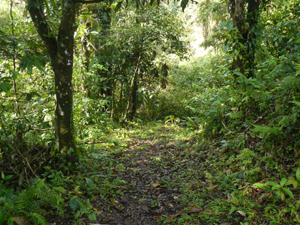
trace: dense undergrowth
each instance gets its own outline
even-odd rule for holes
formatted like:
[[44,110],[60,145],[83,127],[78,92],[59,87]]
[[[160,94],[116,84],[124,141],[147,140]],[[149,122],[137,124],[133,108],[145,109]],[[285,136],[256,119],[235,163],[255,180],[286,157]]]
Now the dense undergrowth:
[[[124,111],[131,77],[134,66],[123,68],[122,72],[126,79],[116,72],[114,79],[115,95],[120,95],[120,101],[115,100],[117,112],[110,110],[112,95],[107,98],[97,97],[98,87],[92,86],[92,93],[87,93],[88,85],[94,85],[98,68],[106,70],[92,61],[90,72],[85,73],[89,79],[84,83],[81,75],[85,60],[82,54],[77,55],[74,71],[74,130],[79,158],[76,169],[71,170],[54,156],[56,150],[54,128],[54,87],[50,65],[36,36],[32,34],[33,27],[28,19],[19,20],[26,28],[27,38],[19,38],[18,56],[20,60],[18,72],[12,70],[13,64],[8,58],[1,60],[0,133],[0,224],[86,224],[90,222],[122,222],[122,215],[128,219],[135,217],[134,223],[138,223],[139,216],[146,213],[144,224],[185,224],[244,224],[300,224],[299,214],[300,210],[299,188],[300,178],[300,125],[299,121],[300,105],[300,44],[299,18],[300,6],[297,1],[289,1],[277,10],[264,11],[261,15],[257,33],[258,38],[253,76],[249,77],[231,68],[234,52],[230,42],[229,24],[225,32],[218,36],[220,21],[214,21],[212,31],[205,43],[216,43],[214,50],[200,57],[187,56],[179,58],[163,54],[160,50],[161,57],[156,63],[149,49],[145,50],[149,61],[144,62],[137,99],[136,114],[132,120],[122,120],[129,111]],[[161,65],[167,62],[169,68],[166,88],[161,88],[162,76],[151,76],[155,63]],[[0,32],[1,47],[8,43],[13,49],[14,43],[7,34]],[[125,54],[124,58],[117,59],[124,63],[129,56],[124,53],[129,45],[118,53]],[[117,36],[117,30],[126,25],[122,24],[114,28]],[[3,25],[2,29],[9,31],[9,25]],[[15,36],[21,36],[22,30],[17,30]],[[17,83],[18,90],[14,91],[14,82]],[[226,45],[222,51],[216,47]],[[157,43],[151,43],[152,48]],[[123,43],[121,38],[118,43]]]

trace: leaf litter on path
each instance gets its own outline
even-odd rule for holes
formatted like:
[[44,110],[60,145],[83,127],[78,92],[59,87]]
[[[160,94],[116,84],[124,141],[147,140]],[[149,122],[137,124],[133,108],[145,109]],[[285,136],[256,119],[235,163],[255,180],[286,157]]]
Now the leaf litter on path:
[[[130,151],[126,151],[122,156],[118,155],[116,159],[119,163],[124,165],[124,170],[120,171],[112,165],[109,169],[113,172],[115,176],[122,180],[127,182],[128,186],[124,188],[123,195],[118,195],[115,199],[115,205],[98,198],[97,202],[103,203],[97,207],[99,211],[103,211],[99,216],[98,214],[99,224],[110,224],[151,225],[160,224],[156,221],[161,217],[176,219],[183,210],[178,200],[180,195],[179,191],[169,185],[172,180],[172,173],[177,170],[168,164],[171,159],[168,157],[162,159],[162,155],[166,148],[162,147],[162,144],[151,144],[151,140],[143,140],[135,139],[129,146]],[[198,209],[190,209],[196,212]],[[138,146],[144,146],[142,148]]]

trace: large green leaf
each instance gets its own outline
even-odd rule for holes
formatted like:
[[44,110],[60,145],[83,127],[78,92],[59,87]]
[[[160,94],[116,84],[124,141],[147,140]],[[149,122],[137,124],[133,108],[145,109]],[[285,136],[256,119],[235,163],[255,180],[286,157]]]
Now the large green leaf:
[[286,179],[288,178],[282,178],[281,182],[280,180],[280,185],[282,185],[282,186],[286,184],[288,180]]
[[271,191],[271,187],[263,183],[257,183],[253,184],[253,187],[263,189],[269,191]]
[[40,61],[36,59],[34,60],[34,64],[40,71],[44,71],[44,70],[39,62]]
[[6,92],[10,92],[8,91],[10,90],[12,86],[8,83],[4,82],[5,83],[0,83],[0,87],[2,91]]
[[296,178],[299,183],[300,181],[300,168],[298,168],[296,172]]
[[78,198],[76,197],[74,197],[70,199],[69,205],[71,209],[75,211],[78,207],[79,209],[79,205]]
[[300,102],[296,101],[289,101],[292,103],[297,104],[295,105],[300,106]]
[[292,192],[288,189],[287,188],[283,188],[283,191],[289,195],[293,200],[294,198],[294,196]]
[[297,179],[296,181],[294,177],[290,177],[287,183],[285,184],[288,185],[292,184],[294,188],[297,188],[298,184]]

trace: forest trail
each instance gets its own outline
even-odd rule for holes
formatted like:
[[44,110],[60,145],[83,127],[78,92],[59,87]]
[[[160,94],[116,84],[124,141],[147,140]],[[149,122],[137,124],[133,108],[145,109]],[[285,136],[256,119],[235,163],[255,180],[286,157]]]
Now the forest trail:
[[[188,160],[183,156],[186,150],[184,146],[190,146],[189,140],[177,141],[171,140],[171,136],[165,135],[171,131],[170,129],[161,127],[159,135],[145,139],[135,138],[129,141],[127,148],[120,152],[113,155],[115,163],[111,164],[108,171],[113,171],[113,177],[119,179],[125,185],[117,187],[122,190],[122,194],[116,195],[113,200],[103,202],[102,198],[93,203],[98,212],[99,216],[97,216],[98,224],[115,224],[148,225],[161,224],[160,219],[166,220],[171,223],[178,216],[183,213],[183,207],[178,201],[181,196],[179,182],[185,182],[191,178],[183,176],[183,174],[191,175],[185,172],[193,167],[194,160]],[[107,169],[102,171],[101,176],[108,176],[104,173]]]

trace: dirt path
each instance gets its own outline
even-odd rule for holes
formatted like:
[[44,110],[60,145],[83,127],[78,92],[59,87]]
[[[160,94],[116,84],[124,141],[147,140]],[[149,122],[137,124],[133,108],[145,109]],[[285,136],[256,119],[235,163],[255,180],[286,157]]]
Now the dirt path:
[[128,151],[115,155],[115,159],[119,161],[119,163],[124,165],[124,169],[120,172],[116,169],[111,168],[116,173],[113,175],[128,183],[128,189],[124,191],[124,195],[115,198],[115,204],[102,204],[98,209],[103,211],[100,216],[101,224],[113,224],[148,225],[161,224],[156,221],[163,217],[167,217],[170,222],[181,212],[182,207],[176,200],[180,194],[176,186],[169,184],[174,180],[173,173],[180,168],[175,166],[172,162],[174,155],[168,149],[172,148],[172,145],[165,146],[164,144],[156,143],[152,140],[143,140],[135,139],[129,143]]

